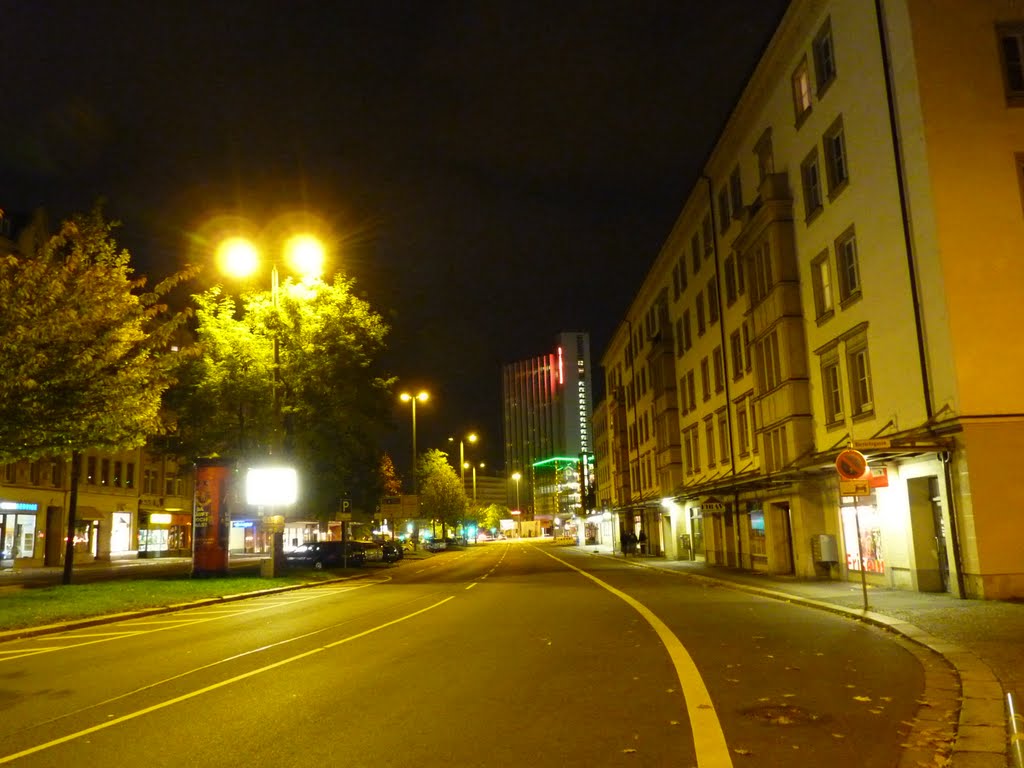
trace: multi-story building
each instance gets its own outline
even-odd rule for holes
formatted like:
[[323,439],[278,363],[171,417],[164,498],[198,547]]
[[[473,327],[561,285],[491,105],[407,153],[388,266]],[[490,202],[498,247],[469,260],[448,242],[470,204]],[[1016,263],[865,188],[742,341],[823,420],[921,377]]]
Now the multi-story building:
[[592,388],[589,334],[577,332],[563,332],[556,337],[554,350],[547,354],[503,366],[503,421],[505,464],[509,478],[518,472],[521,478],[517,485],[524,520],[531,520],[540,514],[550,521],[554,518],[566,519],[583,512],[584,498],[580,488],[592,471],[593,446],[590,430],[592,403]]
[[[985,597],[1024,596],[1024,525],[1014,511],[1024,503],[1024,476],[1014,468],[1024,446],[1024,339],[1013,331],[1024,298],[1024,8],[1007,0],[793,0],[682,206],[681,214],[605,353],[607,454],[596,462],[610,480],[609,507],[669,557],[704,557],[716,563],[805,577],[856,579],[908,589]],[[835,461],[844,450],[857,450],[868,462],[863,476],[841,480]]]

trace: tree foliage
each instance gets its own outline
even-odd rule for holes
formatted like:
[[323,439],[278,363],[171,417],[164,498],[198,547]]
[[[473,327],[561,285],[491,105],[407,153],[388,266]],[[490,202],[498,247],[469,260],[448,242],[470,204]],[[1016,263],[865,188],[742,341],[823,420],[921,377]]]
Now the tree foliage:
[[145,278],[133,276],[129,252],[118,247],[112,233],[116,224],[106,221],[98,205],[89,214],[77,215],[63,223],[54,237],[36,235],[22,241],[42,244],[34,250],[0,257],[0,405],[0,461],[11,461],[96,448],[113,451],[142,445],[148,437],[162,431],[161,395],[173,381],[180,356],[170,353],[169,339],[185,318],[185,313],[169,314],[161,298],[191,272],[182,271],[147,292]]
[[435,448],[421,455],[418,464],[419,491],[421,510],[425,516],[440,521],[445,529],[456,526],[464,519],[468,504],[468,500],[459,477],[449,463],[446,453]]
[[[392,380],[380,370],[379,360],[389,328],[367,302],[354,295],[351,281],[337,275],[332,282],[283,280],[276,301],[269,291],[248,292],[237,301],[216,288],[196,297],[198,342],[201,350],[185,384],[172,400],[181,422],[179,452],[188,455],[216,455],[247,460],[280,451],[297,465],[304,480],[302,501],[312,513],[325,518],[337,510],[341,498],[351,499],[354,509],[373,512],[381,492],[379,432],[388,419]],[[279,403],[280,425],[273,408],[275,386]],[[276,336],[279,354],[276,379],[273,347]]]
[[381,455],[379,465],[379,472],[381,480],[381,491],[384,496],[400,496],[402,489],[402,483],[391,457],[388,453],[384,452]]

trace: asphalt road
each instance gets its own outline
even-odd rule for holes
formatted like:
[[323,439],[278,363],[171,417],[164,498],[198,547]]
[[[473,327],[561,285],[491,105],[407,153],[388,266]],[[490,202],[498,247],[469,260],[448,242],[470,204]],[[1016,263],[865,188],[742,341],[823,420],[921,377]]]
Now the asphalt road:
[[479,547],[373,572],[364,578],[221,605],[11,642],[0,645],[0,765],[37,766],[111,765],[168,766],[578,766],[893,766],[920,703],[928,660],[890,634],[840,617],[546,544],[509,543]]

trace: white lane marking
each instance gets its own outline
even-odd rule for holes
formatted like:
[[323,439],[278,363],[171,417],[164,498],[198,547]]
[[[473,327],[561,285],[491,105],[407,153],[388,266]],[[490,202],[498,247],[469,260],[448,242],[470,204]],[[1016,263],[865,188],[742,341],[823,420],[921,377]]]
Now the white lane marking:
[[0,757],[0,764],[6,764],[19,759],[135,719],[257,675],[309,657],[374,633],[427,612],[456,598],[450,596],[426,607],[360,632],[327,644],[272,663],[144,708],[38,745],[33,746],[19,752]]
[[545,551],[544,554],[589,579],[633,607],[656,632],[669,654],[682,687],[699,768],[732,768],[733,764],[720,722],[705,684],[692,658],[681,642],[668,626],[648,608],[634,598],[608,584],[589,573]]

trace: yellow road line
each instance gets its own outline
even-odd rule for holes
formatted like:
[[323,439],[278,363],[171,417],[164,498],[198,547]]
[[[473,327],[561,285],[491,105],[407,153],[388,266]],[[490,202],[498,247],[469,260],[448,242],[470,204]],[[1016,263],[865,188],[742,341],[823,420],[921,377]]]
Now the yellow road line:
[[581,569],[543,550],[537,550],[589,579],[633,607],[653,628],[669,654],[682,687],[699,768],[732,768],[733,764],[720,722],[709,693],[695,664],[685,647],[669,627],[648,608],[634,598]]
[[452,596],[419,610],[325,645],[235,676],[210,685],[99,724],[0,758],[0,764],[10,763],[16,760],[138,718],[232,684],[311,656],[371,634],[409,619],[443,605],[455,597]]

